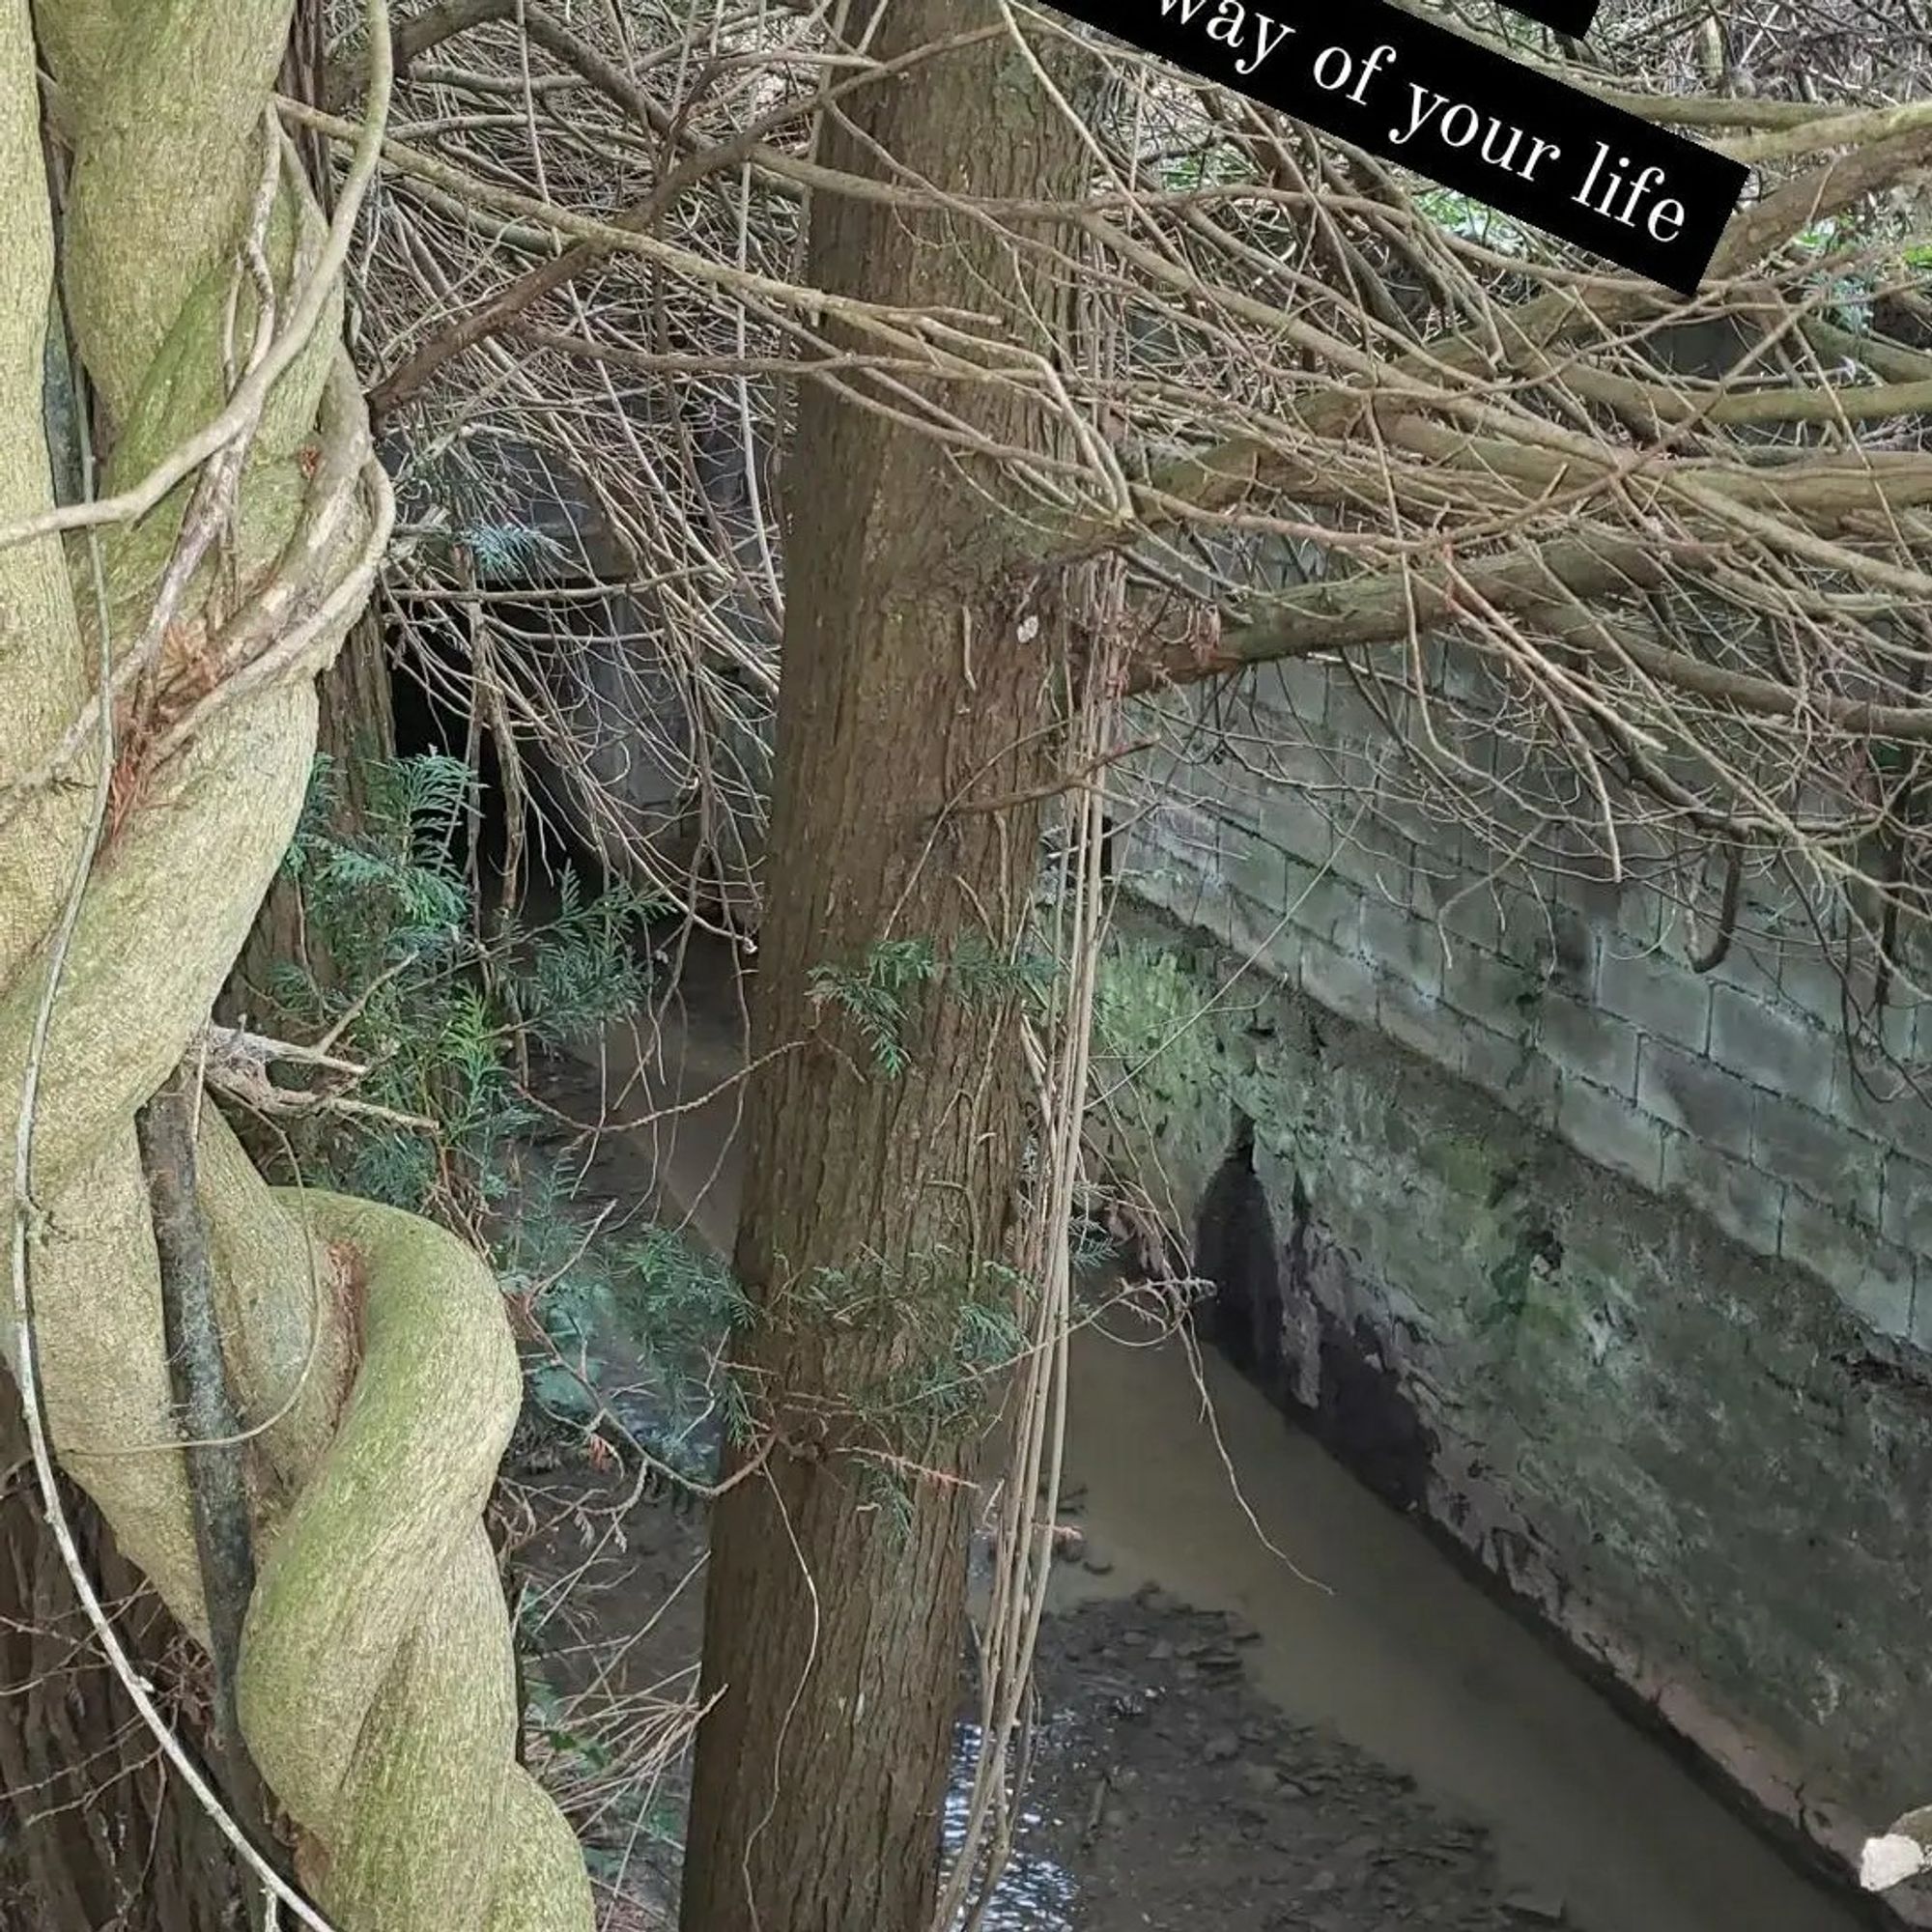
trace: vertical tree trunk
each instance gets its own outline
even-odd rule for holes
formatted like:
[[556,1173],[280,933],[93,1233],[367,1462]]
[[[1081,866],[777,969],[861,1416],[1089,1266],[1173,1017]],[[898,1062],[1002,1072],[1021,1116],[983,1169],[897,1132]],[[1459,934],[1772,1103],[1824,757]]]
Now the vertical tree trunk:
[[[337,657],[319,678],[318,752],[333,759],[341,783],[335,832],[351,831],[357,823],[367,791],[361,776],[371,763],[391,758],[395,746],[392,696],[379,607],[372,604],[353,626]],[[305,939],[295,887],[285,875],[272,884],[218,1008],[220,1018],[234,1024],[244,1014],[273,1029],[267,990],[276,964],[299,958],[326,984],[332,965]],[[326,0],[297,0],[278,87],[288,98],[323,106],[327,67]],[[293,136],[320,207],[326,214],[333,208],[333,175],[327,140],[308,128]],[[250,1150],[270,1157],[274,1143],[263,1136]]]
[[[1027,1115],[1015,1005],[932,981],[903,993],[903,1070],[888,1072],[838,999],[812,999],[814,968],[864,980],[880,943],[922,942],[943,963],[964,940],[1002,952],[1022,926],[1037,863],[1035,809],[943,815],[948,805],[1029,791],[1043,766],[1059,627],[1037,619],[987,538],[985,502],[931,439],[813,384],[803,390],[787,481],[787,599],[767,891],[753,1018],[754,1056],[802,1038],[754,1076],[749,1101],[747,1184],[736,1264],[759,1316],[739,1346],[758,1417],[779,1432],[768,1460],[717,1504],[708,1582],[703,1694],[720,1699],[700,1729],[684,1886],[684,1932],[922,1932],[934,1904],[950,1732],[957,1705],[973,1463],[992,1405],[960,1427],[880,1411],[885,1383],[917,1375],[952,1300],[1007,1249]],[[827,123],[823,159],[855,175],[882,174],[881,153],[948,194],[1039,196],[1069,181],[1080,149],[985,0],[892,0],[870,51],[882,59],[978,30],[983,35],[864,92],[848,126]],[[1056,303],[1048,275],[968,219],[819,194],[811,213],[810,277],[814,286],[900,305],[1009,311],[1008,338],[1046,351]],[[953,384],[940,400],[957,415],[1009,447],[1039,435],[1033,410],[1010,387]],[[892,1291],[859,1310],[865,1284]]]

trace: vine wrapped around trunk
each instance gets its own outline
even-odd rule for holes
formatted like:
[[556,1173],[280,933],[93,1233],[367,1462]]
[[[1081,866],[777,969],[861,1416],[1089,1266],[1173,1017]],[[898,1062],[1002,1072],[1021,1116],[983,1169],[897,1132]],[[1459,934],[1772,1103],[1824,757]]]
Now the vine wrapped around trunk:
[[[155,1236],[133,1132],[135,1113],[193,1046],[295,830],[316,740],[315,683],[363,602],[390,515],[355,380],[340,343],[339,236],[327,229],[270,109],[289,0],[173,0],[136,9],[90,0],[0,0],[0,1114],[18,1120],[64,905],[76,867],[92,860],[39,1065],[29,1204],[4,1203],[28,1218],[34,1358],[54,1450],[185,1629],[205,1637],[208,1622],[165,1356]],[[247,1427],[259,1575],[242,1634],[237,1690],[243,1740],[296,1831],[298,1870],[341,1932],[586,1932],[594,1916],[581,1855],[557,1809],[516,1762],[512,1642],[480,1512],[521,1398],[514,1350],[496,1285],[469,1248],[426,1222],[330,1195],[270,1190],[212,1105],[203,1112],[197,1160],[228,1370]],[[48,445],[91,420],[103,458],[97,497],[129,494],[242,402],[237,435],[140,517],[56,507]],[[98,821],[99,662],[111,662],[114,764]],[[386,32],[373,31],[371,122],[386,98]],[[51,76],[52,179],[43,147],[37,64]],[[26,1338],[8,1321],[5,1348],[17,1374]]]

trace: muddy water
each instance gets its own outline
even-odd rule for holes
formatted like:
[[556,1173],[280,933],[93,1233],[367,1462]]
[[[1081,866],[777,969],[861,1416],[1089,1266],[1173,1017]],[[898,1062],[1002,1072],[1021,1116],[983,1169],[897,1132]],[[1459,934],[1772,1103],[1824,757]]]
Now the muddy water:
[[[1219,1361],[1205,1367],[1213,1427],[1183,1350],[1090,1326],[1073,1346],[1068,1481],[1086,1486],[1083,1523],[1109,1574],[1064,1570],[1057,1587],[1064,1602],[1153,1584],[1200,1609],[1235,1612],[1261,1634],[1245,1654],[1256,1686],[1296,1721],[1325,1724],[1360,1750],[1407,1775],[1444,1807],[1489,1827],[1510,1882],[1567,1908],[1566,1922],[1593,1932],[1851,1932],[1869,1921],[1847,1900],[1813,1885],[1459,1571],[1417,1528],[1387,1509]],[[742,1037],[728,1002],[687,1008],[651,1052],[650,1102],[678,1113],[640,1129],[659,1183],[653,1211],[724,1252],[737,1217],[739,1177],[732,1148]],[[1048,1866],[1027,1875],[1041,1929],[1064,1923],[1060,1874]],[[603,1048],[614,1097],[639,1065],[636,1046],[613,1039]],[[615,1113],[640,1111],[635,1088]]]
[[[1596,1932],[1848,1932],[1865,1921],[1846,1903],[1811,1884],[1473,1583],[1412,1525],[1378,1501],[1221,1363],[1205,1365],[1220,1444],[1204,1417],[1201,1391],[1177,1347],[1137,1348],[1090,1332],[1072,1350],[1070,1478],[1086,1487],[1084,1525],[1113,1568],[1104,1579],[1064,1572],[1066,1594],[1129,1591],[1150,1580],[1199,1607],[1235,1611],[1262,1634],[1245,1654],[1253,1680],[1297,1720],[1327,1724],[1362,1750],[1414,1776],[1421,1790],[1490,1827],[1512,1884],[1566,1904],[1570,1922]],[[1222,1449],[1266,1539],[1326,1590],[1303,1581],[1259,1539],[1229,1481]]]

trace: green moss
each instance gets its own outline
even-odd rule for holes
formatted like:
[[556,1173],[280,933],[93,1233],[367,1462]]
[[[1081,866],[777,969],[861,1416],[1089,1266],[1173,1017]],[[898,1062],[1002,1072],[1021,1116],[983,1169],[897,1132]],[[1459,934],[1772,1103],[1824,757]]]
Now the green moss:
[[1453,1193],[1477,1201],[1487,1201],[1496,1180],[1497,1160],[1494,1149],[1455,1133],[1439,1133],[1424,1138],[1416,1137],[1419,1164],[1427,1172],[1438,1178]]

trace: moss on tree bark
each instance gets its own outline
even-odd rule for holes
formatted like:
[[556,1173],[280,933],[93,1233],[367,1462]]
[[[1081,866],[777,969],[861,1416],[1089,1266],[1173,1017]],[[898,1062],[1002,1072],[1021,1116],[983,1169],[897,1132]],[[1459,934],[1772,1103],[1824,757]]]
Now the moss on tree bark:
[[[185,1472],[166,1368],[154,1233],[135,1147],[133,1115],[193,1045],[262,903],[296,823],[316,742],[315,679],[341,647],[388,504],[339,334],[339,289],[267,395],[230,504],[180,486],[146,515],[66,537],[19,534],[54,503],[42,406],[48,319],[68,328],[95,400],[103,490],[127,490],[226,408],[233,378],[292,316],[323,245],[322,220],[269,110],[290,19],[286,0],[126,8],[98,0],[0,3],[0,1118],[17,1121],[62,900],[89,848],[93,736],[62,750],[93,691],[103,615],[114,662],[152,642],[150,670],[116,704],[116,780],[42,1056],[29,1206],[4,1182],[6,1215],[27,1214],[36,1355],[55,1452],[185,1631],[206,1632]],[[330,1197],[271,1192],[212,1107],[205,1110],[197,1164],[229,1376],[250,1427],[259,1577],[242,1634],[238,1685],[244,1742],[299,1834],[298,1868],[342,1932],[588,1932],[590,1889],[569,1828],[515,1759],[508,1620],[480,1520],[484,1496],[518,1406],[520,1386],[500,1295],[473,1254],[428,1224]],[[182,545],[212,513],[218,523],[165,628],[149,623]],[[63,146],[50,182],[42,148],[37,62],[55,78]],[[7,1358],[18,1366],[25,1338],[7,1321]],[[272,317],[260,315],[263,266],[273,290]]]

